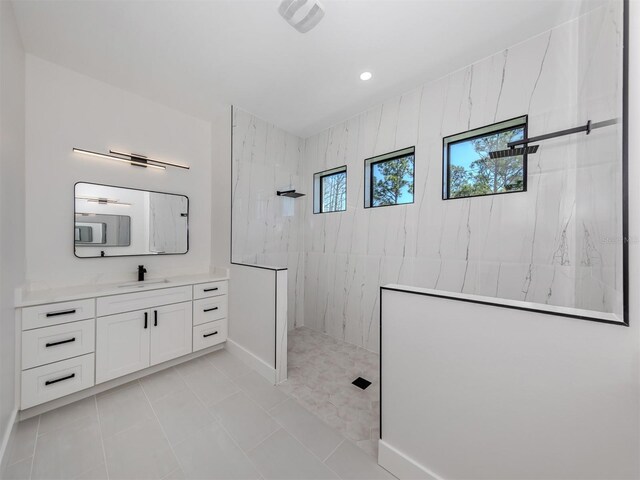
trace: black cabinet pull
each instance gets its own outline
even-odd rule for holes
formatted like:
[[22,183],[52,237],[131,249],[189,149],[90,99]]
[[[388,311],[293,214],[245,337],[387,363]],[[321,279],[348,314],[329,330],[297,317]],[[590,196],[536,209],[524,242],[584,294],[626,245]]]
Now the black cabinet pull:
[[154,326],[158,327],[158,311],[156,310],[154,310]]
[[217,287],[213,287],[215,288],[210,288],[202,290],[205,292],[216,291],[220,288]]
[[47,313],[46,316],[47,317],[53,317],[63,315],[73,314],[76,313],[76,309],[70,309],[72,310],[68,310],[56,312]]
[[204,334],[203,337],[205,338],[218,334],[218,331],[213,332],[208,334]]
[[67,376],[52,380],[49,380],[45,382],[45,384],[46,386],[60,382],[66,380],[70,379],[75,377],[75,373],[73,373]]
[[54,342],[48,343],[47,342],[45,346],[46,348],[54,346],[68,343],[75,342],[76,338],[74,336],[73,338],[65,340]]
[[219,307],[211,307],[213,308],[204,309],[205,314],[207,312],[218,310]]
[[147,329],[148,327],[148,312],[144,312],[144,329]]

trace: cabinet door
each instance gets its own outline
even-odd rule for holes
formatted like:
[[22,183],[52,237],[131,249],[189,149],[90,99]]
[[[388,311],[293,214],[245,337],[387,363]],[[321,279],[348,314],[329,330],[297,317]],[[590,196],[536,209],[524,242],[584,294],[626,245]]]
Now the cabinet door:
[[96,384],[140,370],[149,366],[150,340],[150,333],[152,322],[150,311],[137,311],[97,318],[96,339]]
[[151,353],[150,358],[151,365],[159,364],[168,360],[188,354],[192,352],[192,302],[185,302],[151,309],[150,314]]

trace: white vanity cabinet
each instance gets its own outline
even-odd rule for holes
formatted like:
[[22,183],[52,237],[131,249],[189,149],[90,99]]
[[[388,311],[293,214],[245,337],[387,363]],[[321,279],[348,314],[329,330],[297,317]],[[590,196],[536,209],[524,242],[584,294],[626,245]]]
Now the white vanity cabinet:
[[193,290],[194,290],[193,315],[193,352],[210,347],[226,341],[227,337],[227,291],[228,283],[226,282],[213,282],[205,284],[194,285]]
[[96,384],[150,367],[150,359],[149,310],[124,313],[98,318],[96,337],[97,341],[96,372]]
[[[97,384],[182,356],[192,352],[192,286],[184,286],[98,298],[97,313],[96,380]],[[125,311],[141,307],[152,307],[130,312]]]
[[96,385],[103,382],[188,354],[192,352],[192,302],[183,302],[178,304],[168,305],[146,310],[129,312],[97,318],[96,371]]
[[[136,287],[103,289],[93,296],[48,303],[32,301],[20,308],[21,327],[21,410],[29,408],[169,361],[180,362],[179,358],[224,342],[227,338],[227,280],[208,276],[205,280],[190,282],[166,281],[156,286],[142,284],[139,291],[130,291]],[[55,292],[48,295],[55,297]]]
[[79,300],[32,306],[21,310],[22,325],[21,344],[21,410],[94,386],[94,336],[95,318],[95,301]]
[[150,364],[155,365],[187,354],[192,352],[192,302],[184,302],[178,304],[163,306],[152,310],[153,316],[152,328],[150,326]]

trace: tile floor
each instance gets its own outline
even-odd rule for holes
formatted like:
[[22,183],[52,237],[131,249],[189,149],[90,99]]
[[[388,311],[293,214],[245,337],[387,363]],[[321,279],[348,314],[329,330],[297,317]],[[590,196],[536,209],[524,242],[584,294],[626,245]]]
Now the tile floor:
[[393,479],[390,474],[378,466],[375,460],[284,392],[288,389],[274,387],[226,351],[222,350],[67,406],[21,422],[7,451],[8,465],[2,477],[6,479],[224,479]]
[[[281,390],[293,397],[305,407],[373,457],[377,457],[377,441],[379,437],[379,355],[333,338],[305,327],[301,327],[289,332],[288,343],[288,380],[279,386]],[[360,376],[373,383],[365,390],[361,390],[350,383]]]

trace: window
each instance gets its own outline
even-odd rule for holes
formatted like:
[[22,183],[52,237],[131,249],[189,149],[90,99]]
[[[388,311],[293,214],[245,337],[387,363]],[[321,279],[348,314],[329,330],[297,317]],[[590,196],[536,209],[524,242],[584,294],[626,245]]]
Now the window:
[[445,138],[443,142],[443,199],[450,199],[526,191],[527,167],[526,154],[491,158],[490,153],[507,150],[509,142],[526,138],[527,134],[527,115]]
[[415,146],[379,156],[365,160],[365,208],[414,203]]
[[346,211],[347,171],[346,166],[340,167],[314,174],[314,213],[325,213],[342,211]]

